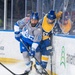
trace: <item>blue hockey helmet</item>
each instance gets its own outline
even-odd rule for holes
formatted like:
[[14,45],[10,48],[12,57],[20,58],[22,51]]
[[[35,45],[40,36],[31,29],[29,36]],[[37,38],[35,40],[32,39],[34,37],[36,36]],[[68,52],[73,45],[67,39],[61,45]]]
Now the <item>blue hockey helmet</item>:
[[39,20],[39,16],[37,12],[32,12],[30,18],[31,19]]
[[48,12],[47,17],[48,19],[53,20],[56,18],[55,12],[56,11],[52,10]]

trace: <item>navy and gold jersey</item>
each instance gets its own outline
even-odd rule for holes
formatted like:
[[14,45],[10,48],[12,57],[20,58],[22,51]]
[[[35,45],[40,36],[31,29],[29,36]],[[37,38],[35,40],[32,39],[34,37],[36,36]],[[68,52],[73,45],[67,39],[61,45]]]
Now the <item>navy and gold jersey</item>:
[[47,23],[47,19],[46,15],[43,19],[42,25],[43,33],[43,40],[45,40],[49,38],[49,34],[51,34],[51,32],[54,26],[54,22],[53,24],[49,24]]
[[[48,24],[47,19],[47,15],[45,15],[42,22],[43,35],[43,40],[45,40],[51,37],[49,35],[53,34],[51,33],[54,27],[55,23],[55,22],[51,24]],[[60,11],[56,14],[56,18],[59,19],[61,16],[62,12]]]

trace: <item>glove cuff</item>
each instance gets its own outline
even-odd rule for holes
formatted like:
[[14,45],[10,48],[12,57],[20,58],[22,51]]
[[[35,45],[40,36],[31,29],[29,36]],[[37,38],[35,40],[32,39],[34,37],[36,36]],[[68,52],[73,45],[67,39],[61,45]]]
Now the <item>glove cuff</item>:
[[37,43],[33,43],[31,47],[32,49],[33,50],[37,50],[35,49],[39,46],[38,45]]

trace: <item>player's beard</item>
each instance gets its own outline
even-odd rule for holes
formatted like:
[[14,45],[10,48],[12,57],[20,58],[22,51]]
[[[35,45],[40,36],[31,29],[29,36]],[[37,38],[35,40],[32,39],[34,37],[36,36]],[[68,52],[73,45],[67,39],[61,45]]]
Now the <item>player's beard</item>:
[[37,23],[31,23],[31,26],[34,27],[35,27]]

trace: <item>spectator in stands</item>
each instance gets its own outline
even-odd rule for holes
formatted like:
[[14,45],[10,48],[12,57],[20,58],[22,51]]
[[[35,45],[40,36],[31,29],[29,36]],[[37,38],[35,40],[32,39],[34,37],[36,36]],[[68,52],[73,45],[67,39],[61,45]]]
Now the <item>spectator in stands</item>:
[[25,18],[26,24],[30,19],[30,14],[27,14]]
[[72,16],[72,20],[73,24],[72,22],[72,27],[69,33],[71,35],[75,35],[75,15]]
[[71,31],[72,23],[70,17],[69,12],[65,11],[62,15],[62,16],[59,21],[59,24],[62,31],[62,33],[66,34],[69,33],[70,29]]

